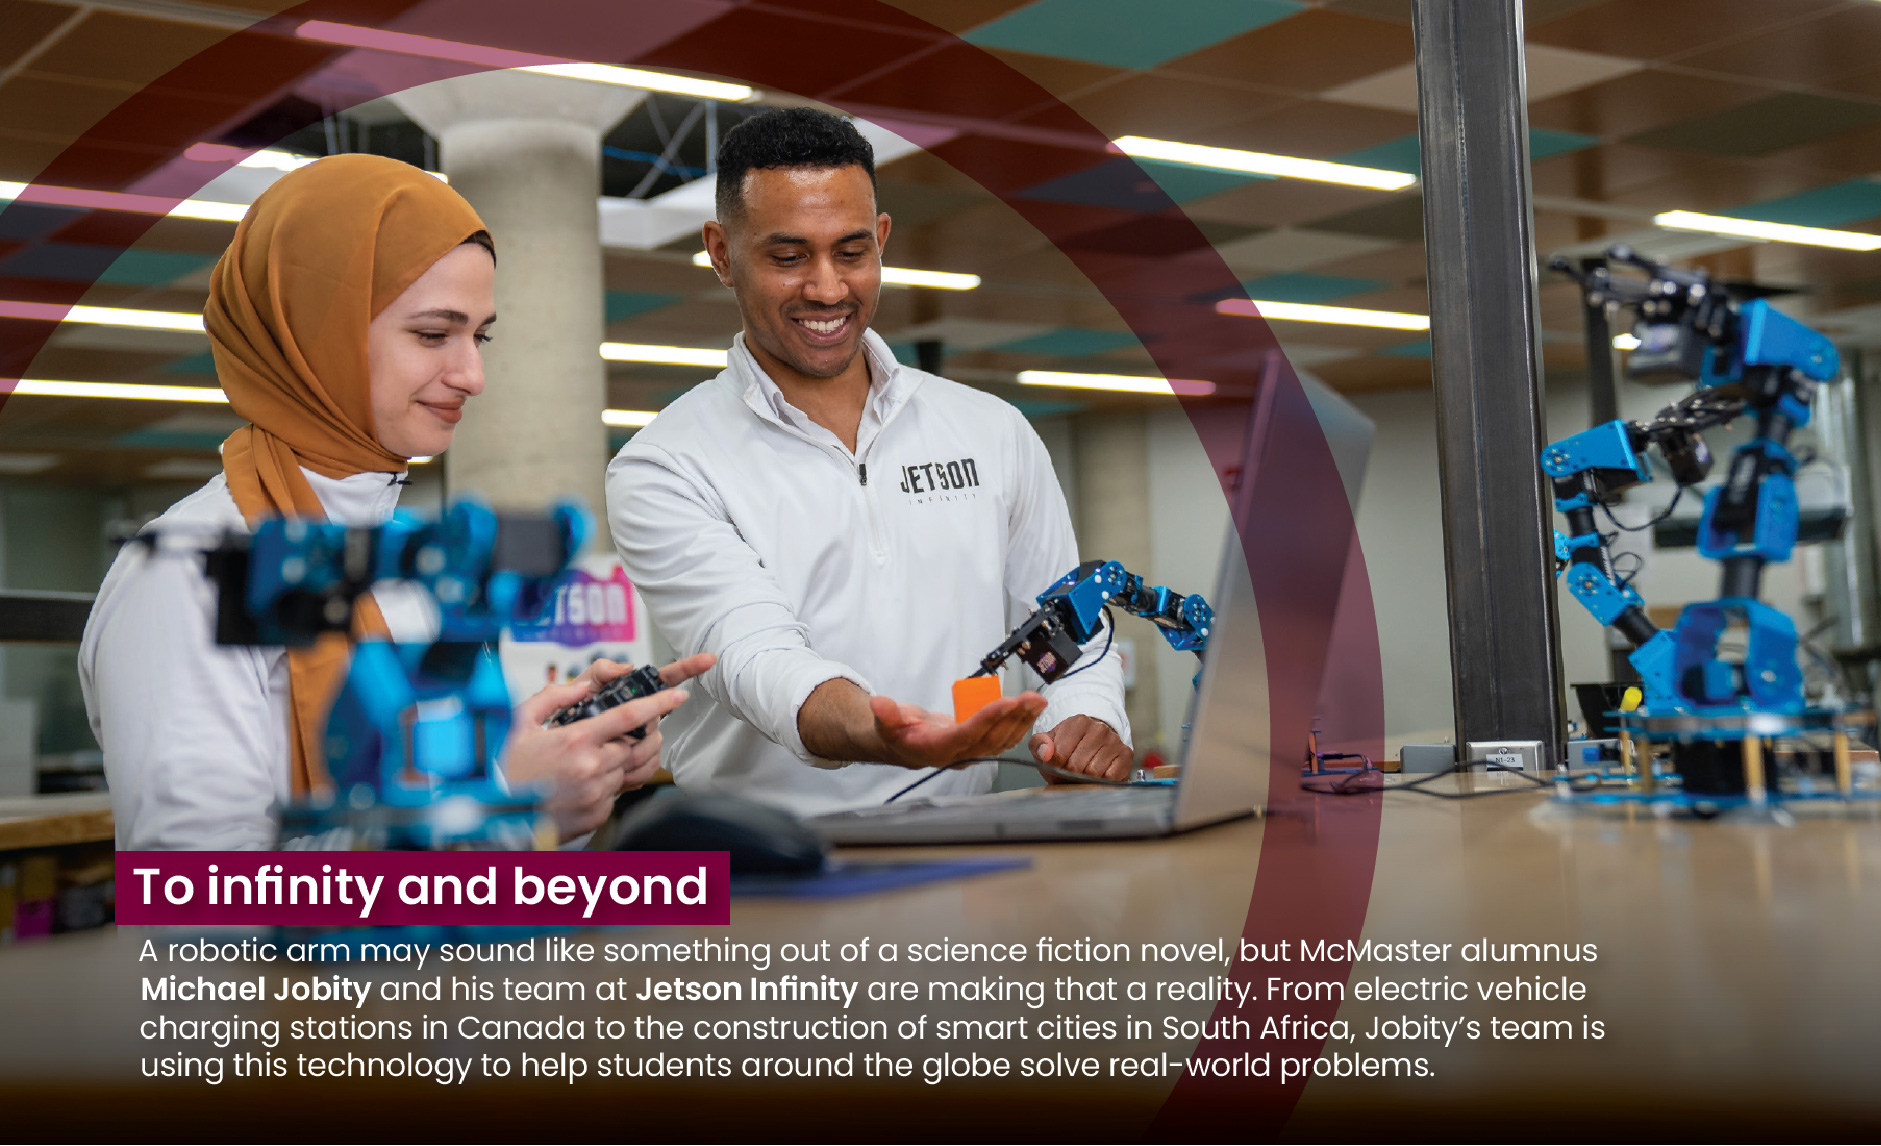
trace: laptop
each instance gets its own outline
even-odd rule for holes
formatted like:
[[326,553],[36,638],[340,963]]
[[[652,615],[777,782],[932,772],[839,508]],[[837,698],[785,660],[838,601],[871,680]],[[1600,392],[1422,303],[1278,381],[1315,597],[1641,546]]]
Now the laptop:
[[[1214,591],[1208,597],[1216,617],[1198,688],[1190,701],[1188,730],[1178,754],[1179,780],[1122,787],[1044,786],[990,794],[915,799],[813,817],[807,823],[836,845],[904,845],[1139,838],[1169,835],[1261,812],[1269,774],[1269,744],[1267,666],[1253,590],[1239,539],[1238,522],[1246,520],[1246,496],[1235,497]],[[1321,383],[1302,378],[1354,504],[1373,436],[1370,420]],[[1262,384],[1250,408],[1240,473],[1253,474],[1273,427],[1271,374]],[[1243,496],[1254,483],[1241,482]]]

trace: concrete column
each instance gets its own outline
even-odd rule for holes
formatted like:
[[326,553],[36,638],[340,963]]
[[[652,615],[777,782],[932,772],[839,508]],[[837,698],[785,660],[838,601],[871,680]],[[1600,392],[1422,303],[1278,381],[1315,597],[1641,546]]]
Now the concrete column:
[[[1120,561],[1129,572],[1152,576],[1152,545],[1147,416],[1141,412],[1111,414],[1083,414],[1074,419],[1075,457],[1078,514],[1076,522],[1081,560],[1103,559]],[[1132,640],[1137,656],[1135,684],[1126,694],[1126,708],[1138,754],[1158,745],[1160,726],[1159,692],[1153,647],[1162,639],[1143,621],[1119,615],[1118,637]],[[1172,733],[1162,737],[1166,757],[1176,747]]]
[[601,414],[606,405],[606,370],[598,351],[605,330],[599,214],[601,136],[646,97],[641,90],[504,70],[471,75],[412,88],[391,99],[439,142],[442,168],[457,190],[479,211],[495,239],[498,259],[496,339],[485,349],[487,392],[468,407],[444,462],[451,493],[474,492],[499,505],[536,508],[569,494],[582,496],[598,516],[604,514],[603,479],[609,451]]

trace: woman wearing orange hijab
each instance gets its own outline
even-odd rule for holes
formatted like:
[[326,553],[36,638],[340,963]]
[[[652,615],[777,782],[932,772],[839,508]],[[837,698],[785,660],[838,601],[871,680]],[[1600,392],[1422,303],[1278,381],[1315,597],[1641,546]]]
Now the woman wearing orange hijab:
[[[391,516],[409,459],[443,452],[466,403],[484,389],[479,349],[494,321],[495,248],[472,207],[443,183],[411,166],[381,156],[328,157],[283,177],[254,203],[215,270],[205,316],[220,382],[245,424],[223,444],[223,472],[157,519],[156,531],[212,537],[275,515],[324,518],[353,526],[376,526]],[[199,564],[129,546],[118,556],[101,587],[80,648],[81,679],[94,733],[103,749],[121,849],[273,847],[272,804],[328,787],[322,750],[325,714],[345,672],[348,644],[339,637],[307,649],[223,647],[213,643],[214,593]],[[549,807],[565,840],[599,826],[620,791],[643,784],[658,766],[658,729],[636,742],[622,734],[682,703],[686,694],[672,689],[563,728],[544,729],[543,720],[623,669],[602,661],[588,678],[546,689],[518,705],[504,764],[511,782],[552,784]],[[409,641],[428,637],[422,604],[392,594],[362,601],[361,626]],[[673,684],[706,669],[711,659],[694,657],[664,670]]]

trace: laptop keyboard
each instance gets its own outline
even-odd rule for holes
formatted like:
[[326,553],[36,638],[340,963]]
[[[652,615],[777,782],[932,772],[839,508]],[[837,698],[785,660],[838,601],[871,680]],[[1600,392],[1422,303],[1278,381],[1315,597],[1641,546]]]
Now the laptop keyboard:
[[1007,824],[1046,823],[1058,824],[1067,821],[1101,821],[1121,817],[1165,814],[1173,807],[1175,788],[1162,786],[1112,787],[1075,791],[1037,789],[1023,794],[943,798],[932,801],[897,802],[876,807],[815,817],[817,822],[843,823],[895,821],[937,825],[953,823],[978,823],[994,820]]

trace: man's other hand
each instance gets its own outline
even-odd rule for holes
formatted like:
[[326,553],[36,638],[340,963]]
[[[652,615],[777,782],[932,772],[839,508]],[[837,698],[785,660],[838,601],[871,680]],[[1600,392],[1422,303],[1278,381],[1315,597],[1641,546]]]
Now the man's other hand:
[[[1061,769],[1100,779],[1126,781],[1134,765],[1133,751],[1107,723],[1079,713],[1068,718],[1050,730],[1032,736],[1029,747],[1034,759]],[[1058,783],[1074,782],[1045,772],[1047,782]]]

